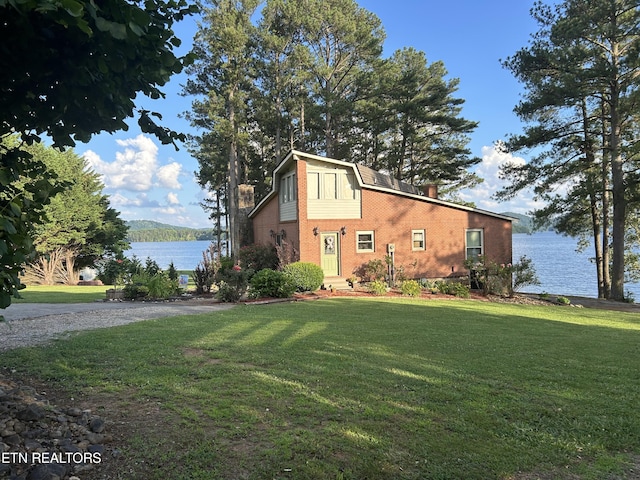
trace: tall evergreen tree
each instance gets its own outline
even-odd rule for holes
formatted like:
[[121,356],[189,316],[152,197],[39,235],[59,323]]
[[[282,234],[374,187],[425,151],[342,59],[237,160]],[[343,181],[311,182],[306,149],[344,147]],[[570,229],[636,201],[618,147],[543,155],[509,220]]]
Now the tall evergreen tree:
[[[585,223],[590,220],[597,251],[600,294],[619,300],[624,298],[627,207],[637,202],[638,180],[636,173],[638,167],[636,114],[640,79],[640,13],[637,0],[568,0],[555,7],[548,7],[541,3],[536,4],[533,13],[541,27],[530,47],[521,50],[504,64],[526,85],[528,95],[516,110],[523,119],[537,124],[509,142],[516,148],[550,146],[527,166],[508,166],[504,173],[512,178],[513,184],[502,193],[503,197],[534,184],[540,197],[551,200],[550,206],[539,214],[542,218],[558,214],[561,220],[559,225],[569,233],[586,230]],[[611,282],[609,293],[608,274],[608,230],[611,234]],[[556,185],[569,185],[566,196],[548,193]],[[581,227],[577,227],[576,219],[583,219]]]
[[[185,93],[201,96],[207,100],[196,101],[193,112],[188,117],[195,125],[209,126],[216,134],[206,136],[206,140],[212,140],[216,142],[205,147],[208,153],[218,152],[228,158],[228,180],[227,197],[229,213],[229,228],[232,256],[237,259],[240,247],[239,201],[238,186],[244,171],[241,164],[243,153],[246,159],[247,130],[246,111],[247,90],[251,87],[250,76],[251,61],[253,54],[250,41],[253,35],[254,27],[251,20],[260,0],[219,0],[204,10],[203,23],[196,36],[194,50],[197,56],[195,64],[189,67],[188,73],[192,75],[185,88]],[[195,150],[200,149],[201,144],[194,146]]]
[[458,79],[445,80],[447,72],[442,62],[428,64],[424,53],[409,47],[395,52],[389,61],[384,64],[386,79],[382,84],[386,90],[375,96],[387,118],[386,150],[382,151],[375,160],[375,166],[383,168],[399,179],[415,185],[434,183],[453,189],[472,186],[479,180],[468,169],[481,161],[480,157],[472,158],[466,146],[469,140],[467,136],[478,124],[460,117],[461,107],[464,101],[453,97],[458,85]]

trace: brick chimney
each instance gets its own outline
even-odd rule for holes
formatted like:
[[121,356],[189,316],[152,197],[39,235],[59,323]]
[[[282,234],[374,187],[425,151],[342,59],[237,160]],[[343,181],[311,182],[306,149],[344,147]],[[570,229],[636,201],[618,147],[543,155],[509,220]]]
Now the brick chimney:
[[438,197],[438,186],[435,184],[425,184],[423,188],[424,195],[430,198],[437,199]]

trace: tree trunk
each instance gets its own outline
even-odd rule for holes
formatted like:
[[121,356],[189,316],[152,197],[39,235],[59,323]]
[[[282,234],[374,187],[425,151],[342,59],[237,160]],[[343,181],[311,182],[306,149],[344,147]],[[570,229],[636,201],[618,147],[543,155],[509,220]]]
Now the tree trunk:
[[65,283],[68,285],[77,285],[79,282],[79,272],[75,268],[75,264],[77,252],[73,249],[64,249],[63,254],[64,258],[60,265],[61,273],[64,278]]
[[611,294],[610,260],[611,262],[610,251],[610,179],[610,166],[608,144],[606,132],[606,125],[605,102],[602,102],[602,126],[603,130],[602,175],[602,254],[603,262],[602,266],[603,270],[603,283],[604,298],[610,298]]
[[237,263],[240,249],[240,236],[238,186],[238,157],[237,130],[235,114],[234,97],[234,93],[232,89],[229,94],[228,102],[228,119],[231,126],[231,137],[229,147],[229,189],[228,193],[229,205],[229,231],[231,247],[231,256]]
[[613,214],[612,229],[612,250],[611,295],[612,300],[624,300],[625,241],[626,207],[623,162],[620,150],[620,124],[618,106],[619,108],[619,94],[617,85],[612,88],[611,97],[611,107],[610,144],[611,158]]

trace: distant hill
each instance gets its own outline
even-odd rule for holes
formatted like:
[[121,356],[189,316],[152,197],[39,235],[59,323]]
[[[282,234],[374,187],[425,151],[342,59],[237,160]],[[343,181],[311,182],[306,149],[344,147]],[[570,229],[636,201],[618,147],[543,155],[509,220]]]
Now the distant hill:
[[187,227],[175,226],[148,220],[133,220],[125,222],[128,227],[127,241],[132,242],[148,242],[181,241],[212,240],[214,234],[213,229],[196,229]]
[[533,219],[529,216],[511,212],[505,212],[501,214],[512,217],[517,218],[517,221],[514,221],[512,227],[512,233],[526,233],[528,234],[533,233],[534,229]]

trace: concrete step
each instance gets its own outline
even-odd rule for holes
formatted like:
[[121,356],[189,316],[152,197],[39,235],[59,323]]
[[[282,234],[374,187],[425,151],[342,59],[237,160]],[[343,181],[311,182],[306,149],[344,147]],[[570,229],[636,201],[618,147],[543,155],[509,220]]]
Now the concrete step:
[[345,278],[339,277],[325,277],[324,279],[323,288],[328,290],[333,288],[337,290],[352,290],[352,288]]

